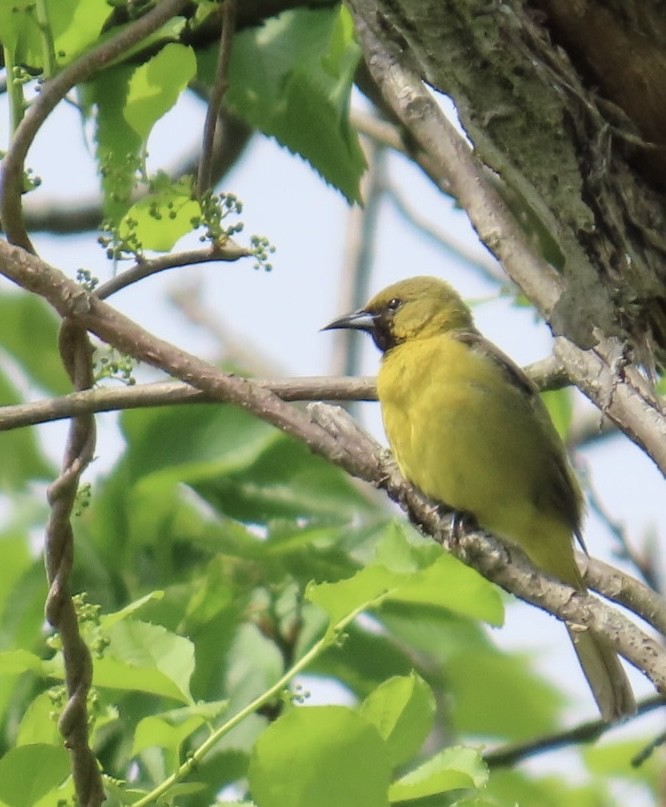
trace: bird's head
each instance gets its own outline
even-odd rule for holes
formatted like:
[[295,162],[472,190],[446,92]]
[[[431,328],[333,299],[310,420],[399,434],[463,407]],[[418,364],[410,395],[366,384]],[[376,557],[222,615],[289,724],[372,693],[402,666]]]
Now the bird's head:
[[377,346],[383,353],[407,340],[430,337],[436,334],[453,330],[475,331],[473,320],[469,309],[455,290],[448,284],[434,277],[420,276],[395,283],[377,294],[363,308],[335,320],[327,325],[323,330],[338,329],[356,329],[369,332]]

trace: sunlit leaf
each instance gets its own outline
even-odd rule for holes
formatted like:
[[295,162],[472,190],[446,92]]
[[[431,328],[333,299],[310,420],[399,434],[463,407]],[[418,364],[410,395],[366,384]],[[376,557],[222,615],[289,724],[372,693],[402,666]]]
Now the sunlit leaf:
[[450,747],[436,754],[416,769],[410,772],[391,785],[389,795],[392,802],[398,802],[421,798],[457,789],[484,786],[488,778],[487,768],[479,752],[475,749],[463,747]]
[[387,791],[389,775],[389,763],[387,750],[376,729],[352,710],[342,707],[307,707],[294,709],[270,725],[258,740],[251,760],[249,774],[250,791],[258,807],[357,807],[388,807]]

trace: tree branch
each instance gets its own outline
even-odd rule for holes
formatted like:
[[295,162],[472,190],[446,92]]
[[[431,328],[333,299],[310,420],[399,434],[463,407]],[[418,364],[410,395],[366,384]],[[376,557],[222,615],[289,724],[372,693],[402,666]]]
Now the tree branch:
[[[579,724],[574,728],[522,743],[504,745],[484,753],[483,757],[485,761],[491,768],[500,767],[513,767],[516,763],[545,751],[553,751],[571,745],[595,741],[610,729],[613,725],[601,720],[595,720]],[[638,703],[636,714],[632,719],[659,708],[666,706],[666,697],[657,695],[646,699]]]
[[21,199],[23,191],[23,169],[27,153],[37,133],[54,108],[74,86],[86,80],[171,19],[188,4],[188,0],[161,0],[156,7],[126,27],[113,37],[76,60],[47,82],[42,85],[39,95],[28,111],[18,128],[3,161],[0,189],[0,220],[9,241],[34,253],[33,247],[24,226]]
[[140,260],[131,267],[121,272],[98,288],[94,293],[100,299],[106,299],[113,294],[147,277],[169,269],[216,261],[232,262],[252,254],[250,250],[229,239],[225,244],[215,244],[208,248],[164,255],[156,258]]
[[[465,209],[480,238],[502,263],[505,269],[549,323],[565,287],[563,278],[538,254],[463,138],[446,118],[415,72],[401,63],[402,55],[387,45],[376,28],[381,24],[375,5],[368,0],[349,0],[369,70],[391,109],[436,168],[439,176],[447,180],[453,194]],[[638,374],[625,366],[621,377],[618,373],[617,352],[612,341],[600,335],[594,350],[583,350],[561,337],[556,342],[556,355],[571,379],[589,398],[653,459],[662,472],[666,474],[666,420],[652,391],[639,381]],[[571,261],[584,260],[579,250]]]
[[211,188],[213,177],[213,157],[215,136],[222,100],[228,86],[228,73],[233,35],[235,30],[236,8],[236,0],[224,0],[221,9],[222,25],[215,79],[210,91],[204,127],[200,160],[197,181],[197,198],[201,199],[204,193]]
[[505,545],[491,536],[475,530],[452,536],[450,520],[441,516],[441,510],[402,479],[394,465],[385,461],[385,452],[341,410],[321,404],[312,404],[307,412],[284,402],[271,392],[248,379],[226,375],[207,363],[157,338],[84,290],[57,270],[25,251],[0,241],[0,263],[6,276],[27,290],[42,296],[64,317],[71,317],[79,324],[119,350],[177,377],[218,400],[240,406],[306,444],[311,450],[345,469],[348,473],[381,488],[407,512],[414,523],[448,550],[489,579],[528,602],[564,620],[603,635],[618,652],[647,675],[660,692],[666,692],[666,649],[625,617],[591,595],[578,592],[536,570],[516,547]]

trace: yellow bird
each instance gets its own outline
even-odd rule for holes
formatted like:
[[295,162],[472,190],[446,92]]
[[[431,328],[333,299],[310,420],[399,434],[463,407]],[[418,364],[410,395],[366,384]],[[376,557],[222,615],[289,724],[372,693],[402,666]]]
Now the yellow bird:
[[[573,536],[581,540],[583,497],[561,441],[536,388],[521,369],[476,330],[470,310],[451,286],[435,277],[417,277],[393,284],[372,298],[364,308],[331,322],[325,329],[350,328],[369,332],[383,356],[376,384],[387,438],[403,476],[430,497],[459,511],[472,514],[482,528],[503,539],[519,545],[537,567],[578,590],[586,590],[573,553]],[[634,713],[635,699],[620,661],[612,647],[593,632],[568,628],[570,637],[603,719],[609,721]]]

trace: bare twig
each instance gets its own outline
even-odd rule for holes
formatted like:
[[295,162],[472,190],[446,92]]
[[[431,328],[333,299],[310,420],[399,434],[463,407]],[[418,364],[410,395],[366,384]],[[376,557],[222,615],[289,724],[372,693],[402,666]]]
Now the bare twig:
[[250,251],[229,239],[224,245],[215,244],[208,248],[164,255],[156,258],[142,260],[117,275],[106,282],[95,291],[95,295],[100,299],[105,299],[130,285],[150,276],[169,269],[204,263],[220,261],[225,262],[232,262],[251,255]]
[[[187,384],[176,382],[159,382],[149,384],[115,388],[99,388],[20,405],[0,407],[0,431],[52,422],[83,414],[194,403],[214,403],[220,400]],[[376,400],[375,378],[367,377],[341,378],[317,377],[308,378],[302,377],[271,380],[255,380],[255,385],[269,390],[285,401],[321,401]]]
[[386,195],[401,215],[415,228],[430,241],[449,256],[460,262],[491,282],[507,285],[507,281],[498,263],[492,256],[483,253],[478,249],[473,249],[467,244],[452,237],[435,226],[409,204],[401,193],[394,187],[390,186],[385,191]]
[[640,554],[638,550],[634,548],[626,530],[625,525],[613,517],[599,497],[592,482],[590,475],[586,473],[584,478],[588,504],[590,508],[600,519],[616,542],[617,546],[615,552],[616,556],[624,559],[633,565],[637,572],[652,590],[658,591],[659,581],[657,571],[652,565],[649,559]]
[[76,60],[43,85],[39,95],[26,114],[18,128],[2,164],[2,182],[0,186],[0,220],[9,241],[34,253],[33,247],[24,226],[21,199],[23,188],[23,170],[27,153],[37,133],[54,108],[74,86],[86,80],[169,20],[187,5],[188,0],[162,0],[151,11],[130,24],[113,37]]
[[[0,431],[46,423],[68,418],[82,414],[148,407],[184,404],[195,402],[215,402],[219,400],[187,384],[175,382],[160,382],[143,385],[117,388],[98,388],[30,403],[0,407]],[[375,381],[373,377],[306,377],[275,379],[254,379],[253,383],[260,387],[270,390],[284,401],[377,401]],[[549,372],[552,364],[548,359],[525,367],[527,373],[541,389],[553,388],[560,380],[557,374],[553,375]]]
[[655,590],[628,575],[598,559],[591,558],[583,553],[577,552],[576,557],[587,585],[612,601],[622,605],[638,615],[666,637],[666,600]]
[[[549,751],[557,750],[571,745],[591,742],[597,739],[614,726],[602,720],[595,720],[580,724],[574,728],[525,742],[505,745],[484,753],[483,758],[490,767],[512,767],[517,763],[534,755]],[[645,714],[655,709],[666,706],[666,698],[662,696],[653,696],[638,702],[636,714],[632,719]]]
[[345,469],[350,474],[384,489],[407,512],[414,523],[455,555],[489,579],[528,602],[555,615],[560,619],[581,626],[601,635],[625,658],[645,673],[659,691],[666,692],[666,649],[621,613],[590,595],[578,592],[538,571],[516,547],[509,547],[485,533],[473,530],[461,535],[452,535],[450,520],[441,516],[440,509],[402,479],[394,465],[386,462],[385,453],[347,416],[341,409],[312,404],[308,411],[281,401],[277,396],[248,379],[226,375],[207,363],[157,338],[84,290],[62,273],[25,251],[0,241],[0,265],[6,276],[26,289],[43,297],[64,317],[71,317],[79,324],[119,350],[159,368],[219,400],[239,406],[277,427],[304,443],[313,451]]
[[[382,174],[384,170],[383,150],[372,143],[366,143],[364,147],[368,168],[362,180],[361,191],[364,202],[364,206],[352,206],[348,213],[345,246],[339,293],[339,307],[341,311],[349,311],[360,307],[368,299],[374,252],[374,246],[381,203]],[[331,370],[334,375],[355,375],[360,371],[361,342],[349,331],[340,330],[334,337],[334,351]]]
[[197,196],[200,200],[206,191],[210,189],[212,182],[212,159],[216,128],[222,101],[228,86],[228,73],[233,35],[235,30],[236,8],[236,0],[224,0],[222,7],[222,24],[215,79],[210,91],[204,128],[201,153],[197,181]]

